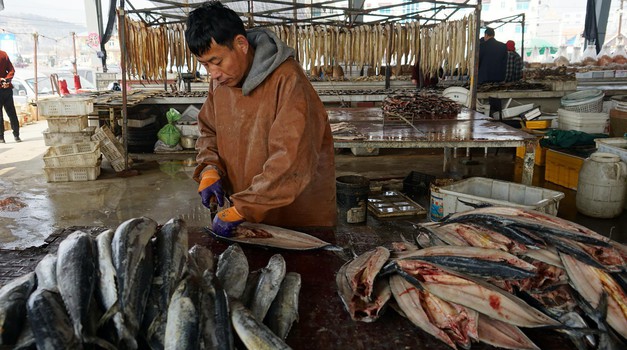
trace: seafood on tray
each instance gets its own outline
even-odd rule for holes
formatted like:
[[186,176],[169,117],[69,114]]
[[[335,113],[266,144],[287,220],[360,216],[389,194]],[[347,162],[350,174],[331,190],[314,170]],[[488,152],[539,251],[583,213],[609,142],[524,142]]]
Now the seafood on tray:
[[576,349],[624,349],[627,336],[627,274],[625,268],[626,247],[581,225],[536,211],[507,207],[485,207],[450,215],[441,221],[415,225],[414,241],[393,242],[391,248],[377,247],[347,262],[336,274],[338,293],[353,320],[371,322],[379,318],[389,304],[411,323],[451,347],[468,349],[474,341],[508,349],[539,349],[523,331],[527,328],[541,328],[566,334]]

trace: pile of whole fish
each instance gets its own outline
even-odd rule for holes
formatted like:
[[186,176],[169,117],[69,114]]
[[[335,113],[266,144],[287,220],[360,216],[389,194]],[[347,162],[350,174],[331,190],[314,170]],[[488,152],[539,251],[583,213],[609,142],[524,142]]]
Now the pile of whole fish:
[[60,243],[56,255],[48,254],[37,265],[35,271],[14,280],[0,289],[0,346],[12,345],[14,349],[78,349],[95,346],[107,349],[233,349],[237,335],[247,349],[269,348],[290,349],[284,341],[293,323],[298,317],[298,299],[301,283],[299,274],[286,271],[285,261],[280,254],[273,255],[265,268],[250,272],[247,259],[239,245],[232,244],[219,257],[216,265],[213,254],[205,247],[197,245],[188,250],[188,234],[184,220],[173,219],[160,227],[151,218],[141,217],[122,222],[115,230],[106,230],[95,237],[77,230]]
[[451,215],[439,222],[416,225],[415,242],[395,242],[390,249],[378,247],[347,262],[337,273],[338,293],[354,321],[374,322],[389,304],[416,326],[453,348],[469,348],[472,342],[481,342],[508,349],[539,349],[519,328],[536,328],[543,327],[565,333],[577,349],[624,349],[627,336],[627,274],[625,270],[627,247],[577,224],[535,211],[504,207],[486,207]]
[[408,92],[389,96],[384,99],[382,106],[384,117],[390,120],[393,118],[408,119],[411,121],[425,119],[446,119],[455,118],[461,110],[461,106],[452,100],[441,95],[421,92]]

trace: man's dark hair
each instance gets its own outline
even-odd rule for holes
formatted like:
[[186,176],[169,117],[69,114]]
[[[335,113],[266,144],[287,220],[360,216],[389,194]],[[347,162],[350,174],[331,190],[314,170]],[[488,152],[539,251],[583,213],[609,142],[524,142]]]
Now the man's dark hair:
[[487,27],[484,32],[484,35],[493,36],[495,36],[495,32],[493,28]]
[[226,7],[218,1],[207,1],[190,13],[187,20],[187,27],[185,33],[185,39],[190,50],[194,55],[199,56],[210,50],[212,39],[218,44],[233,48],[232,41],[239,34],[246,36],[244,24],[236,12]]

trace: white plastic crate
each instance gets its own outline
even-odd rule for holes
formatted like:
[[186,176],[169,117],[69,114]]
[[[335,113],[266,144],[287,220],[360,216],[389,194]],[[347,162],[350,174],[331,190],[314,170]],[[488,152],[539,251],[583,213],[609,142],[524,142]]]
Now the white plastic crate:
[[87,142],[91,141],[91,138],[96,128],[94,127],[87,127],[81,131],[75,132],[51,132],[47,129],[43,131],[44,139],[44,144],[47,146],[57,146],[61,145],[78,143]]
[[610,153],[618,155],[620,157],[621,161],[627,163],[627,139],[620,137],[615,138],[605,138],[595,139],[596,146],[598,152]]
[[53,168],[43,167],[46,174],[47,182],[63,182],[86,181],[91,181],[96,180],[100,173],[100,161],[95,166],[91,167],[73,167],[57,168]]
[[99,162],[100,152],[100,144],[96,141],[87,142],[50,147],[44,154],[43,159],[46,167],[90,167],[94,166]]
[[608,113],[583,113],[558,109],[558,119],[559,129],[564,130],[571,130],[580,131],[588,133],[608,133],[610,120]]
[[93,99],[84,97],[61,97],[59,98],[53,98],[39,101],[38,106],[40,115],[45,116],[71,116],[86,115],[93,112]]
[[460,200],[475,204],[491,204],[497,206],[507,206],[535,210],[551,215],[556,215],[560,200],[564,197],[564,193],[537,187],[479,177],[474,177],[459,181],[447,186],[431,188],[430,218],[433,221],[437,221],[450,214],[470,210],[474,208],[459,201]]
[[80,116],[51,116],[47,117],[48,131],[51,132],[78,132],[88,127],[88,119],[87,115],[82,115]]
[[[122,171],[125,169],[124,158],[124,151],[123,146],[116,138],[109,128],[105,125],[98,128],[92,137],[92,140],[99,141],[102,154],[107,158],[116,172]],[[129,165],[134,164],[129,155],[128,160]]]

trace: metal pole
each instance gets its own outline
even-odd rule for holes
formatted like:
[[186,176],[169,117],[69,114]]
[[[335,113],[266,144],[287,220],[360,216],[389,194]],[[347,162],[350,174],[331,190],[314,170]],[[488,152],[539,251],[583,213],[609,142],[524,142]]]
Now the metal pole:
[[128,125],[127,112],[127,95],[126,72],[126,66],[127,52],[125,36],[126,36],[125,29],[125,21],[124,0],[120,0],[120,6],[118,9],[119,37],[121,52],[120,60],[122,80],[121,88],[122,92],[122,112],[121,110],[123,121],[122,126],[122,133],[124,153],[124,158],[125,170],[129,169],[128,160],[128,144],[127,135]]
[[73,74],[76,75],[78,74],[77,69],[77,61],[76,48],[76,44],[75,42],[76,36],[75,32],[71,32],[72,37],[73,51],[73,59],[74,57],[73,66]]
[[469,33],[469,35],[473,35],[475,39],[474,42],[474,48],[473,50],[474,56],[472,60],[472,64],[473,70],[471,75],[470,86],[470,108],[476,111],[477,82],[478,78],[479,62],[479,36],[481,21],[481,0],[478,0],[475,11],[475,33]]
[[38,61],[37,57],[38,41],[38,34],[36,31],[33,35],[34,39],[34,73],[35,79],[34,79],[35,101],[35,106],[36,104],[35,113],[35,121],[39,121],[38,102]]
[[525,13],[522,14],[522,18],[521,39],[521,55],[523,64],[524,64],[525,58],[524,44],[525,34]]

